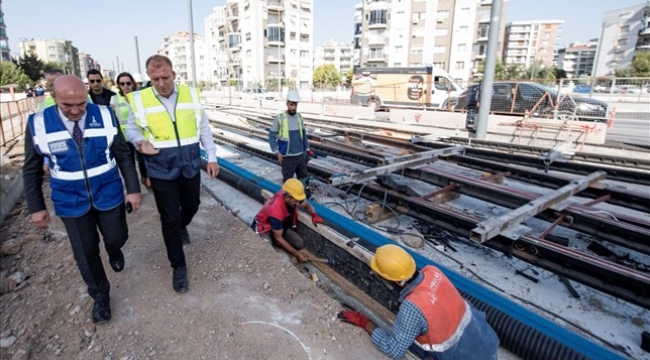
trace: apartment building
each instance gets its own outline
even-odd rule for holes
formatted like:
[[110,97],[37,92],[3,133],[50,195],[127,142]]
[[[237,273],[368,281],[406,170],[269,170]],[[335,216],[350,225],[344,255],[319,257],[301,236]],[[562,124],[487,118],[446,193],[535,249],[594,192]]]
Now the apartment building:
[[[453,77],[461,81],[466,81],[472,78],[481,60],[485,58],[492,0],[446,0],[436,1],[414,0],[386,0],[366,1],[355,6],[355,16],[354,53],[359,65],[366,67],[392,67],[415,66],[427,64],[446,70]],[[507,1],[503,5],[502,17],[506,17]],[[504,34],[502,25],[499,34]]]
[[83,53],[79,53],[78,58],[79,56],[79,63],[81,76],[85,77],[87,73],[90,69],[96,69],[100,71],[101,71],[101,67],[98,62],[93,59],[90,54]]
[[61,39],[51,39],[47,40],[35,39],[29,39],[29,40],[22,38],[19,43],[20,56],[23,57],[27,55],[34,55],[45,63],[58,63],[66,73],[82,77],[79,61],[79,53],[77,48],[72,45],[72,41]]
[[533,65],[541,65],[549,68],[554,66],[556,59],[559,46],[560,34],[564,20],[542,20],[538,21],[517,21],[506,24],[502,57],[504,65],[518,65],[523,69],[529,68]]
[[613,75],[616,69],[629,67],[636,51],[650,51],[650,1],[637,5],[605,12],[602,20],[601,29],[601,35],[598,46],[594,72],[594,76],[606,76]]
[[322,46],[316,47],[314,50],[314,68],[327,64],[333,64],[342,75],[344,77],[348,70],[352,68],[353,64],[352,60],[353,56],[353,44],[347,44],[339,43],[333,40],[325,41]]
[[[169,57],[172,62],[174,70],[176,73],[176,81],[181,84],[196,85],[191,83],[193,78],[191,61],[190,34],[188,31],[178,31],[170,36],[164,37],[157,53]],[[196,82],[210,82],[208,63],[208,58],[204,39],[200,35],[195,33],[194,36],[194,48],[196,75]]]
[[0,0],[0,58],[1,61],[10,61],[11,59],[8,38],[6,31],[6,26],[4,18],[4,14],[2,10],[2,1]]
[[593,69],[596,52],[598,44],[598,39],[592,39],[586,43],[574,42],[565,47],[558,49],[557,68],[562,69],[566,72],[568,78],[577,77],[584,75],[591,76]]
[[[269,90],[280,90],[279,85],[306,88],[311,88],[313,75],[313,0],[227,0],[223,12],[225,21],[220,26],[218,21],[212,23],[218,27],[216,32],[211,24],[208,34],[216,34],[218,41],[218,52],[215,42],[210,47],[210,57],[220,57],[219,50],[225,53],[227,67],[226,74],[229,83],[235,83],[242,87],[265,87]],[[209,18],[221,18],[213,13],[223,11],[216,6]]]
[[228,84],[228,56],[226,48],[222,48],[222,44],[219,40],[224,37],[220,32],[220,28],[224,27],[226,23],[226,6],[214,6],[212,12],[204,20],[207,62],[210,80],[211,84],[224,86]]

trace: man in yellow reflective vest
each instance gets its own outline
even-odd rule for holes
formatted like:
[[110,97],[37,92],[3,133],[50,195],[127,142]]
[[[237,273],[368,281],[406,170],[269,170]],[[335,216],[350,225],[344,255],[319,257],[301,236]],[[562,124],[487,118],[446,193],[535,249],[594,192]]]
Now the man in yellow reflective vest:
[[207,118],[202,106],[198,89],[175,84],[174,80],[176,76],[169,58],[161,55],[153,55],[146,62],[146,70],[152,86],[126,95],[132,111],[128,118],[126,132],[127,138],[144,157],[161,220],[163,236],[167,251],[167,255],[173,269],[173,287],[176,292],[183,293],[188,290],[189,284],[183,245],[191,242],[187,227],[198,210],[200,202],[200,172],[201,168],[200,145],[204,149],[208,157],[207,172],[212,179],[218,175],[219,169],[216,158],[216,148]]

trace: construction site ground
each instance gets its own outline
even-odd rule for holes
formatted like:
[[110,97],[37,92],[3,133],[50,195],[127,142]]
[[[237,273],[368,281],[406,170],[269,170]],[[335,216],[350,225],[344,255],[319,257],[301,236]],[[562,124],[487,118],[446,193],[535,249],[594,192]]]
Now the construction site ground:
[[[112,321],[94,326],[90,316],[93,303],[79,274],[62,221],[52,213],[53,222],[47,231],[34,228],[22,198],[1,229],[3,252],[0,262],[2,289],[0,297],[0,360],[53,359],[111,359],[124,360],[147,359],[381,359],[386,358],[374,348],[367,334],[359,328],[340,323],[335,315],[343,308],[319,287],[320,283],[305,276],[292,264],[288,256],[275,250],[202,190],[200,210],[189,227],[192,243],[185,246],[191,290],[182,295],[172,290],[172,271],[167,259],[153,194],[143,188],[143,207],[136,213],[128,215],[129,239],[123,250],[126,260],[125,270],[117,274],[108,267],[105,251],[102,255],[111,286]],[[23,151],[18,144],[3,158],[15,161],[3,163],[3,193],[11,179],[18,175],[22,162],[18,154]]]

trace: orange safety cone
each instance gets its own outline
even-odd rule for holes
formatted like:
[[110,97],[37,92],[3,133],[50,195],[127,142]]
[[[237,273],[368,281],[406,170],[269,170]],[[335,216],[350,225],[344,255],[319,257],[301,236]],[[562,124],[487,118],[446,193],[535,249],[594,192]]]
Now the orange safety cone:
[[614,106],[610,112],[610,116],[608,120],[607,125],[608,128],[612,128],[613,126],[614,121],[616,114],[616,109]]

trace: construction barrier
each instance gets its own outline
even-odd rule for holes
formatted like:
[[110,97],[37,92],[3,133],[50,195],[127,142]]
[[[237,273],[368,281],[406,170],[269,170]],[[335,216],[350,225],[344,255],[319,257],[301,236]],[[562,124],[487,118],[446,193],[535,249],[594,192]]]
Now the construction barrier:
[[22,136],[24,131],[28,115],[36,111],[38,105],[42,99],[30,97],[19,100],[11,101],[6,101],[0,102],[0,146],[5,146],[7,142],[14,140]]

